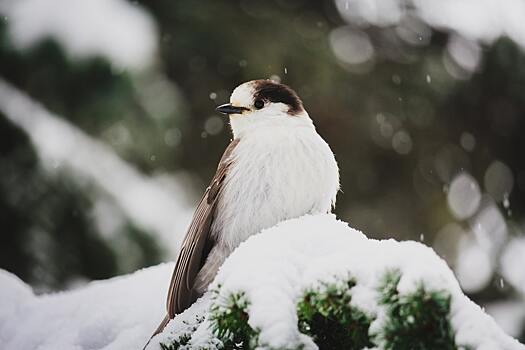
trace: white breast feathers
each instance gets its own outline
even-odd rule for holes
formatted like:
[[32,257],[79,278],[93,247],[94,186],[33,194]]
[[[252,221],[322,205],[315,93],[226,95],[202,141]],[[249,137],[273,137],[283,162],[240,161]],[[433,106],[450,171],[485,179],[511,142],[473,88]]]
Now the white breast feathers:
[[227,176],[212,228],[212,233],[221,247],[232,250],[248,237],[283,220],[309,214],[329,212],[334,204],[339,185],[338,167],[333,154],[326,142],[318,135],[313,126],[290,128],[262,128],[241,138],[232,155],[234,162]]

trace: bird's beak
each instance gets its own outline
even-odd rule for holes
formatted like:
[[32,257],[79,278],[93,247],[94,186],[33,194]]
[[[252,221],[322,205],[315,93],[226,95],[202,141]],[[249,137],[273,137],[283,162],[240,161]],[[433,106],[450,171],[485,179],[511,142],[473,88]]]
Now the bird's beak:
[[232,105],[228,103],[218,106],[216,109],[216,111],[220,112],[220,113],[229,115],[230,114],[242,114],[244,111],[249,110],[248,108],[244,107],[240,107],[232,106]]

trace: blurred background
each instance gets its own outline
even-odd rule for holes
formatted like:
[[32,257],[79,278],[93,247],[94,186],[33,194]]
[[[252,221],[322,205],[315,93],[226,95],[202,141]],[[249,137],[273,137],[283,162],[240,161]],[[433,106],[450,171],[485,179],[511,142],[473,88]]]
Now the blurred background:
[[214,112],[215,105],[226,102],[232,89],[243,81],[268,77],[285,83],[297,90],[323,138],[330,144],[340,165],[342,188],[335,213],[370,237],[418,240],[432,247],[450,264],[467,294],[493,316],[506,332],[525,341],[525,83],[525,0],[338,0],[144,1],[106,0],[0,0],[0,267],[18,275],[40,293],[75,288],[93,279],[107,278],[173,259],[197,201],[212,176],[219,159],[231,136],[227,120]]

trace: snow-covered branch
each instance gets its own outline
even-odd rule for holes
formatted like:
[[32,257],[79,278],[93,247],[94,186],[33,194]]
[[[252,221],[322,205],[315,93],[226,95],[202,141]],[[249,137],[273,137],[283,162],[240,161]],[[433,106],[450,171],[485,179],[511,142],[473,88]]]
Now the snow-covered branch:
[[185,231],[185,226],[191,217],[191,212],[186,205],[187,194],[182,185],[167,175],[162,179],[147,176],[118,156],[109,146],[87,134],[60,116],[56,115],[4,80],[0,79],[0,109],[11,122],[27,134],[32,142],[44,168],[51,173],[59,169],[67,169],[73,173],[72,179],[81,184],[87,182],[95,185],[111,196],[130,220],[140,227],[158,235],[169,250],[175,251],[183,237],[179,233]]
[[[399,349],[525,349],[523,345],[505,334],[487,314],[463,294],[451,270],[431,249],[417,242],[398,242],[394,240],[373,241],[329,214],[303,217],[284,222],[247,240],[225,262],[208,292],[191,307],[170,322],[163,333],[154,338],[147,349],[233,349],[243,342],[243,349],[331,349],[354,348]],[[79,290],[47,296],[34,296],[28,287],[7,272],[0,273],[0,339],[3,349],[34,349],[37,343],[40,350],[63,349],[137,349],[144,345],[150,334],[164,314],[164,299],[173,264],[165,264],[137,272],[131,275],[93,283]]]
[[525,349],[518,342],[504,334],[487,314],[463,294],[452,272],[444,261],[425,245],[415,242],[380,241],[369,239],[332,215],[317,215],[290,220],[251,238],[240,246],[225,263],[210,288],[211,292],[169,324],[165,332],[152,341],[151,349],[161,347],[171,349],[234,349],[233,344],[244,343],[244,348],[285,349],[337,349],[342,348],[417,349]]

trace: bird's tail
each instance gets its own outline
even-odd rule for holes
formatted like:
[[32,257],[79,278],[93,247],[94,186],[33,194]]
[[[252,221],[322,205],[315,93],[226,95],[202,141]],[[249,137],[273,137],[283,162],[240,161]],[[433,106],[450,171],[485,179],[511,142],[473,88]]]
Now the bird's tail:
[[148,341],[145,345],[143,349],[144,350],[146,349],[150,342],[153,337],[158,334],[162,332],[170,320],[170,318],[168,314],[166,314],[166,315],[157,328],[150,337]]

